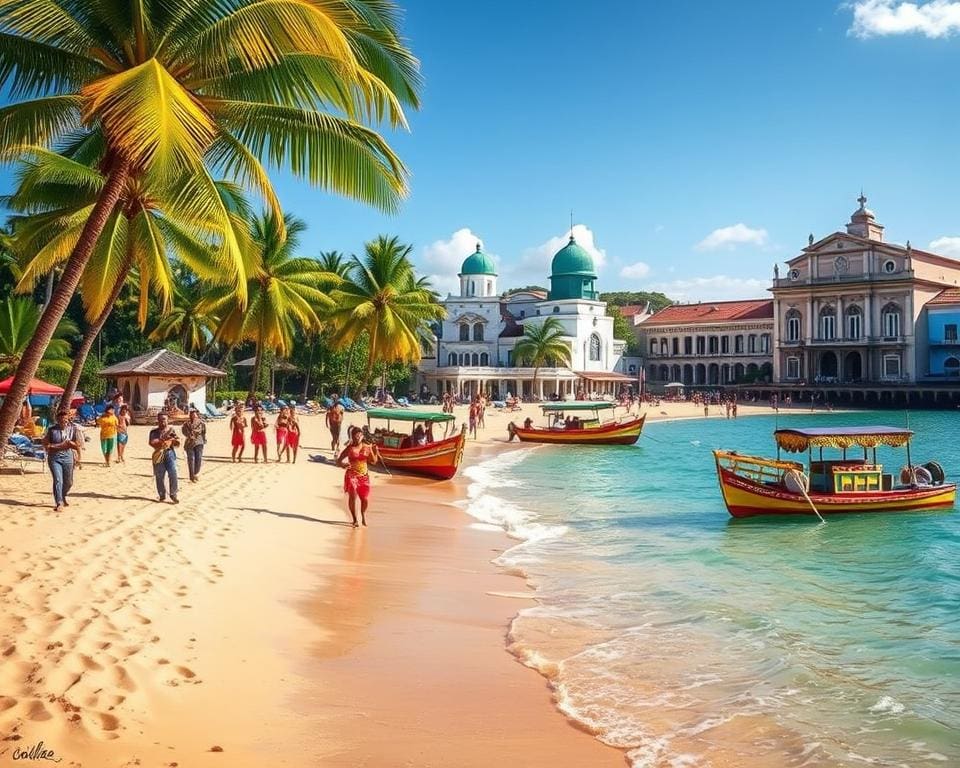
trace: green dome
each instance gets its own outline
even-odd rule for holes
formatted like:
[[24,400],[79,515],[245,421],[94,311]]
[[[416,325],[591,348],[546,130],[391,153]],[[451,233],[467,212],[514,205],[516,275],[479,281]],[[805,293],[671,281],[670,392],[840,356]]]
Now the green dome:
[[576,242],[571,234],[568,244],[555,254],[552,261],[552,275],[580,275],[596,277],[595,268],[592,258],[586,250]]
[[486,254],[482,252],[480,244],[477,242],[476,251],[463,262],[460,275],[496,275],[496,270],[493,260]]

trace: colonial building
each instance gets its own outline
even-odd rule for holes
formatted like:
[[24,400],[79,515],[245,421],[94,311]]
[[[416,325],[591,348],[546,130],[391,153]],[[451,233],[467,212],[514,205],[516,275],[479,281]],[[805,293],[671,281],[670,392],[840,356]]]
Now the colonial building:
[[[552,259],[549,293],[530,290],[499,295],[495,262],[478,247],[464,260],[460,272],[459,295],[449,295],[443,303],[448,313],[438,330],[433,356],[425,355],[418,372],[421,382],[438,395],[446,391],[467,395],[483,391],[502,398],[509,394],[538,397],[573,397],[580,388],[589,392],[615,394],[623,385],[636,383],[638,371],[623,373],[625,341],[613,339],[613,318],[606,316],[606,303],[599,301],[595,286],[596,274],[591,256],[572,238]],[[554,317],[564,329],[563,340],[570,346],[571,366],[546,366],[536,371],[537,382],[534,389],[534,368],[519,366],[513,349],[530,324],[542,324],[547,317]]]
[[927,378],[932,381],[938,380],[956,382],[960,381],[960,337],[957,332],[960,327],[960,288],[947,288],[927,303],[927,345],[929,352]]
[[655,391],[667,383],[674,382],[690,385],[723,385],[771,378],[772,371],[773,301],[769,299],[708,302],[672,305],[652,315],[639,326],[641,343],[645,354],[646,382]]
[[774,297],[774,381],[789,384],[832,385],[842,383],[911,383],[924,376],[930,359],[926,330],[919,320],[925,305],[946,287],[960,284],[960,262],[940,255],[884,242],[883,229],[861,194],[859,204],[844,232],[835,232],[815,243],[812,234],[801,254],[787,262],[787,274],[781,277],[776,267],[772,290]]

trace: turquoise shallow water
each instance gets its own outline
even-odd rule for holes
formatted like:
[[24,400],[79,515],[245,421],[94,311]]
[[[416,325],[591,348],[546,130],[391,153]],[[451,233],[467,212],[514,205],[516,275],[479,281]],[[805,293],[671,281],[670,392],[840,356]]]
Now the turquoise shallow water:
[[[957,511],[847,516],[820,525],[814,518],[732,520],[720,499],[710,450],[719,447],[772,456],[773,416],[651,423],[634,447],[524,449],[467,471],[472,479],[470,513],[503,526],[523,542],[500,558],[503,565],[524,573],[537,588],[538,605],[520,612],[511,629],[512,651],[551,678],[560,708],[607,742],[625,748],[634,766],[960,766],[960,516]],[[949,478],[960,478],[960,413],[911,413],[910,424],[916,431],[913,460],[939,459]],[[904,424],[904,413],[781,415],[779,425]],[[894,471],[904,463],[905,452],[881,448],[877,458]]]

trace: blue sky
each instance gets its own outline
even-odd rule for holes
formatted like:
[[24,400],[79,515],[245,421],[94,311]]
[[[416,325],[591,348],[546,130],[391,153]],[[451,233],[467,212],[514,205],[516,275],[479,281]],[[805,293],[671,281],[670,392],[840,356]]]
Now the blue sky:
[[895,0],[768,0],[643,2],[639,0],[485,0],[478,2],[399,0],[406,12],[405,33],[423,64],[423,110],[410,115],[411,132],[389,138],[412,171],[411,194],[396,217],[327,195],[289,177],[279,176],[278,189],[284,206],[309,222],[304,251],[357,251],[378,233],[396,234],[414,245],[417,262],[445,290],[452,288],[459,265],[479,236],[500,265],[501,287],[546,281],[550,256],[568,232],[571,208],[581,237],[599,256],[601,289],[656,289],[682,301],[763,295],[774,263],[795,256],[811,232],[818,238],[845,225],[862,186],[889,239],[960,255],[957,190],[960,48],[960,0],[935,0],[912,5]]

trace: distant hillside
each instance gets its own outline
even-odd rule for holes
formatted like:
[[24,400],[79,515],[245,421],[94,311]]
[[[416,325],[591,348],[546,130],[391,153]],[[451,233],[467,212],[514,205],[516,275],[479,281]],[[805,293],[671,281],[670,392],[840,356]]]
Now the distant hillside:
[[633,291],[635,292],[606,292],[600,294],[600,300],[605,302],[610,305],[619,307],[646,303],[650,301],[652,311],[656,312],[674,303],[670,298],[659,292]]

